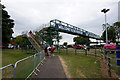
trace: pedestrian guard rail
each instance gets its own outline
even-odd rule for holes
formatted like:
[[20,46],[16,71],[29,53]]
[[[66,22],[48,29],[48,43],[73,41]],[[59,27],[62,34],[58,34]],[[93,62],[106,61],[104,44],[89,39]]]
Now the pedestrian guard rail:
[[34,72],[35,76],[36,74],[37,76],[36,71],[40,72],[40,69],[39,71],[38,66],[42,65],[43,64],[43,60],[45,60],[45,58],[44,53],[45,55],[44,50],[42,50],[42,51],[31,56],[25,58],[18,61],[14,64],[10,64],[4,67],[0,68],[0,72],[2,75],[1,79],[8,79],[8,78],[16,80],[16,79],[21,78],[27,80]]

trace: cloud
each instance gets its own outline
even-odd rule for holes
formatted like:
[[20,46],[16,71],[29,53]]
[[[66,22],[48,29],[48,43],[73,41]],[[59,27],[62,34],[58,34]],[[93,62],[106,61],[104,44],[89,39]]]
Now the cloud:
[[[104,14],[99,11],[104,8],[109,8],[110,10],[107,14],[107,19],[108,23],[112,24],[113,22],[117,21],[117,5],[119,0],[83,0],[47,0],[3,0],[2,3],[6,6],[6,10],[8,11],[11,16],[11,18],[15,20],[15,23],[14,32],[13,36],[17,36],[17,35],[21,34],[22,31],[27,30],[34,30],[40,26],[40,25],[44,24],[49,23],[50,20],[54,19],[58,19],[60,20],[76,26],[97,34],[101,35],[102,31],[102,25],[104,22]],[[69,41],[69,38],[65,38],[67,37],[63,35],[64,37],[63,41]],[[70,39],[74,38],[68,35],[70,37],[71,37]],[[71,39],[70,43],[72,41]]]

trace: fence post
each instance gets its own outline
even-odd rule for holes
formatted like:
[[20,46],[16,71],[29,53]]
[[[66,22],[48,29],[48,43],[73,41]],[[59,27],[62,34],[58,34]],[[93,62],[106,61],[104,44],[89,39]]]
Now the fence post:
[[96,56],[96,45],[95,47],[95,58]]
[[66,48],[66,54],[68,54],[68,48]]
[[75,49],[75,55],[77,55],[76,48]]
[[87,49],[85,49],[85,54],[87,57]]
[[100,47],[100,51],[102,52],[102,47]]
[[36,59],[36,53],[34,56],[34,70],[35,68],[35,64],[36,66],[35,60],[36,62],[35,57]]
[[108,74],[110,78],[111,76],[111,70],[110,59],[108,55]]
[[59,55],[60,53],[60,47],[59,49]]
[[41,53],[40,55],[41,51],[39,54],[40,61],[39,64],[41,61]]
[[107,56],[107,51],[105,49],[104,51],[104,55],[105,59],[107,59],[106,54]]
[[14,65],[13,72],[13,79],[16,80],[16,67]]

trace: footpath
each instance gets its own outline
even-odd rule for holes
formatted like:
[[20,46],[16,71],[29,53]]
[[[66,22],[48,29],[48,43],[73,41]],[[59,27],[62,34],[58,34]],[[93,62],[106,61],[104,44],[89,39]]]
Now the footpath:
[[41,65],[38,69],[41,71],[39,72],[37,71],[38,76],[37,74],[37,76],[35,75],[34,74],[32,78],[62,78],[66,80],[67,80],[64,70],[58,56],[54,56],[48,57],[48,55],[44,61],[43,60],[43,65]]

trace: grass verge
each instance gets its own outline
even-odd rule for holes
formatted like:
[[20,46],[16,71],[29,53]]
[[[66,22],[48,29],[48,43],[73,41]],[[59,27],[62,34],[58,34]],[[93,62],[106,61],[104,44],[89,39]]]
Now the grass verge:
[[[5,66],[9,64],[15,64],[16,61],[17,63],[17,61],[30,56],[35,54],[35,52],[30,51],[26,50],[22,50],[8,49],[3,49],[2,52],[2,66]],[[32,57],[28,59],[17,64],[16,71],[16,78],[25,78],[31,73],[34,68],[34,57]],[[13,68],[11,67],[9,67],[7,68],[3,70],[2,69],[3,77],[4,78],[13,78]]]
[[73,55],[66,55],[56,54],[62,58],[67,66],[68,70],[69,75],[70,73],[71,78],[103,78],[102,74],[100,70],[100,61],[97,61],[96,63],[96,58],[91,57],[87,56],[83,56],[82,54],[82,56],[78,55],[77,56]]
[[30,51],[21,50],[7,49],[3,49],[2,52],[2,66],[5,66],[9,64],[15,64],[15,62],[26,57],[33,55],[34,53]]

